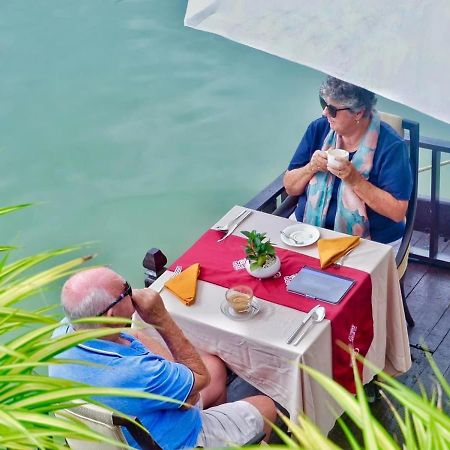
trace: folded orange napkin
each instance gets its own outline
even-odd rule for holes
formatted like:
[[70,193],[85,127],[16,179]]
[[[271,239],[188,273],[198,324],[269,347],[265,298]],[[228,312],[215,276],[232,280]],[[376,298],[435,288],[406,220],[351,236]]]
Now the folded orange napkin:
[[200,265],[197,263],[190,266],[178,275],[172,278],[165,282],[165,287],[178,297],[187,307],[194,303],[195,299],[197,284],[198,277],[200,272]]
[[327,239],[319,239],[318,244],[318,248],[321,268],[326,268],[337,261],[349,251],[359,245],[360,240],[360,236],[350,236],[352,237],[347,237]]

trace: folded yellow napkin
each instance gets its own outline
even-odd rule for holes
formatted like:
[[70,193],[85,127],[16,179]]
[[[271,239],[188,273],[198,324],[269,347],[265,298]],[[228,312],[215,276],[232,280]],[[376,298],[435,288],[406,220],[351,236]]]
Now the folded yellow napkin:
[[197,263],[190,266],[178,275],[172,278],[165,282],[165,287],[178,297],[187,307],[194,303],[195,299],[197,284],[198,277],[200,272],[200,265]]
[[318,244],[318,248],[321,268],[326,268],[337,261],[349,251],[359,245],[360,240],[360,236],[350,236],[352,237],[347,237],[327,239],[319,239]]

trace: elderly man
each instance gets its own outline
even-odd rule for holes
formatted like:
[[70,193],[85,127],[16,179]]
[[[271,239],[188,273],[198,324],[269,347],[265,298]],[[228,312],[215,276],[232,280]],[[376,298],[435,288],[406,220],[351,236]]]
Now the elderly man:
[[[131,318],[135,310],[146,323],[154,325],[166,344],[169,351],[140,331],[131,329],[129,333],[118,332],[119,325],[111,325],[111,335],[79,345],[59,355],[59,357],[85,361],[96,365],[60,364],[51,366],[49,370],[52,376],[63,378],[98,386],[128,388],[160,395],[193,405],[189,408],[165,401],[118,397],[102,397],[101,401],[129,415],[137,416],[163,449],[178,449],[198,446],[207,447],[219,447],[232,443],[242,445],[258,432],[264,431],[267,439],[271,427],[263,421],[263,417],[273,422],[276,417],[275,405],[271,399],[262,395],[247,398],[241,401],[226,404],[226,371],[223,362],[213,355],[200,355],[187,339],[166,310],[159,294],[151,289],[132,289],[122,277],[110,269],[103,267],[85,270],[74,275],[63,286],[61,297],[67,321],[55,334],[69,333],[78,326],[69,324],[76,319],[98,316]],[[132,437],[127,435],[130,445],[137,446]]]

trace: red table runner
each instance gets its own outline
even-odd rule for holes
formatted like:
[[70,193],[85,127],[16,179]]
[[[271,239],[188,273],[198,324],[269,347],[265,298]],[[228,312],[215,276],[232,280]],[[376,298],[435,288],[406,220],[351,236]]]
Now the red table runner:
[[[281,277],[260,280],[249,275],[245,269],[238,270],[240,265],[235,263],[245,257],[244,247],[247,240],[233,235],[220,243],[215,242],[224,234],[213,230],[209,230],[169,267],[173,270],[178,264],[184,268],[195,263],[200,263],[200,279],[226,288],[238,284],[247,284],[253,289],[255,296],[268,301],[306,312],[319,303],[326,308],[326,318],[331,321],[332,333],[332,362],[334,379],[351,392],[356,392],[349,353],[336,344],[340,341],[354,348],[360,354],[365,356],[373,340],[373,325],[371,300],[372,288],[370,275],[358,270],[342,266],[336,268],[330,267],[325,272],[338,274],[354,279],[356,283],[339,304],[335,305],[311,299],[301,295],[287,292],[285,278],[295,274],[305,265],[320,269],[320,264],[318,259],[293,251],[277,248],[276,252],[281,261]],[[358,367],[362,376],[362,366]]]

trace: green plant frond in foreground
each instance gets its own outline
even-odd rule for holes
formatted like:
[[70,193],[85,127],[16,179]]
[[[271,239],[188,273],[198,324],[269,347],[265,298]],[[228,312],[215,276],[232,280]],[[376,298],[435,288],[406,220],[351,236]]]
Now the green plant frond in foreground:
[[[450,449],[450,417],[441,408],[437,406],[435,397],[428,398],[424,389],[421,396],[392,377],[383,372],[379,372],[378,377],[381,381],[377,383],[383,391],[387,392],[409,411],[413,416],[417,417],[426,425],[432,425],[439,430],[439,439],[444,439]],[[431,356],[426,353],[427,358],[438,381],[441,389],[442,387],[448,398],[448,384],[444,377]],[[360,357],[357,357],[371,369],[375,369],[374,365]]]
[[[20,336],[13,339],[4,346],[9,354],[0,355],[0,364],[12,364],[16,362],[42,362],[47,361],[54,356],[73,346],[90,339],[94,339],[110,335],[112,330],[106,327],[101,328],[81,330],[50,339],[51,332],[62,325],[55,323],[28,332]],[[15,360],[14,353],[18,354]],[[3,368],[0,365],[0,374]]]
[[15,324],[15,328],[17,325],[34,324],[46,324],[55,323],[57,319],[46,316],[42,313],[46,311],[41,310],[33,312],[29,312],[21,309],[14,309],[10,308],[0,307],[0,327],[7,326],[8,324],[7,322],[13,321]]
[[39,289],[59,279],[70,275],[76,272],[76,268],[92,258],[91,254],[90,256],[79,257],[67,262],[63,263],[34,275],[26,279],[13,284],[6,290],[0,293],[0,306],[9,306],[35,293]]
[[[16,400],[13,406],[5,405],[5,410],[11,411],[13,409],[19,410],[26,408],[33,410],[37,409],[44,412],[56,411],[60,409],[57,403],[89,398],[92,396],[98,397],[103,396],[117,396],[149,399],[153,400],[166,401],[176,404],[181,404],[181,402],[159,395],[136,391],[116,388],[109,388],[93,387],[74,382],[69,390],[67,387],[57,390],[36,394],[33,397]],[[45,382],[45,376],[42,377]],[[41,377],[39,374],[37,377]]]
[[[361,417],[362,425],[361,429],[362,429],[363,438],[366,450],[377,450],[378,446],[375,441],[375,433],[373,417],[366,399],[362,382],[360,378],[359,371],[356,362],[356,360],[352,358],[352,366],[356,389],[356,398],[359,408]],[[381,434],[385,430],[380,428]]]
[[43,252],[38,254],[22,258],[4,266],[0,273],[0,288],[7,286],[7,283],[17,279],[22,274],[26,271],[48,260],[76,251],[81,250],[85,246],[72,246]]
[[[126,448],[130,448],[129,446],[118,443],[93,431],[82,422],[71,416],[65,416],[62,412],[60,417],[54,417],[50,415],[34,413],[25,411],[23,412],[18,412],[12,416],[8,417],[9,428],[0,426],[0,445],[7,443],[14,448],[18,448],[18,445],[28,445],[23,448],[41,448],[46,450],[50,448],[61,449],[68,449],[64,444],[58,444],[53,440],[48,440],[50,429],[52,437],[71,438],[80,438],[86,440],[97,442],[103,442]],[[34,443],[34,446],[29,446],[30,441]],[[4,415],[0,419],[4,419]]]
[[32,203],[26,203],[22,204],[4,207],[0,207],[0,215],[8,214],[9,213],[28,207],[32,205]]
[[[11,254],[15,247],[1,244],[0,273],[0,335],[2,339],[0,346],[0,448],[17,449],[43,449],[47,450],[67,448],[62,438],[74,438],[105,442],[126,448],[128,447],[105,438],[89,429],[86,425],[72,418],[63,418],[51,416],[54,412],[79,405],[80,400],[98,404],[90,397],[103,395],[124,396],[137,396],[149,398],[156,398],[150,394],[133,393],[126,390],[94,388],[66,380],[61,380],[36,373],[35,369],[46,367],[51,363],[63,363],[53,358],[57,353],[87,340],[101,337],[111,333],[111,329],[103,328],[82,330],[51,340],[52,331],[60,326],[57,319],[48,315],[50,307],[44,307],[32,312],[12,306],[32,295],[38,293],[55,281],[75,273],[91,256],[76,258],[45,270],[38,271],[38,265],[81,249],[86,246],[74,246],[45,252],[10,262]],[[0,215],[7,214],[31,205],[24,204],[0,208]],[[129,321],[122,321],[115,319],[113,323],[122,323],[129,326]],[[98,318],[95,322],[102,322],[106,318]]]
[[[381,393],[399,426],[403,443],[396,442],[387,430],[373,417],[363,390],[359,374],[354,363],[354,373],[357,390],[357,397],[355,397],[338,384],[321,373],[307,366],[301,366],[303,370],[322,386],[344,410],[357,427],[361,430],[364,443],[363,449],[389,450],[412,449],[422,450],[429,449],[450,449],[450,417],[436,405],[436,395],[432,394],[430,398],[418,394],[383,372],[378,375],[383,381],[377,383],[382,389]],[[307,419],[300,417],[299,422],[299,428],[293,428],[293,433],[305,448],[315,448],[332,449],[331,442],[327,443],[323,442],[320,446],[313,446],[312,442],[318,442],[318,438],[314,435],[309,426],[305,426],[303,420]],[[344,433],[347,437],[350,448],[355,449],[361,448],[346,425],[341,421]],[[396,411],[392,402],[386,396],[385,392],[397,400],[404,409],[404,418]],[[433,361],[432,366],[437,378],[440,379],[440,371]],[[369,362],[364,361],[369,367],[374,368]]]
[[13,246],[8,246],[0,245],[0,252],[8,252],[13,250],[17,248]]

